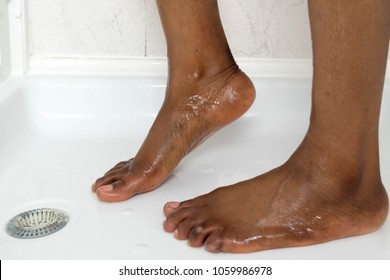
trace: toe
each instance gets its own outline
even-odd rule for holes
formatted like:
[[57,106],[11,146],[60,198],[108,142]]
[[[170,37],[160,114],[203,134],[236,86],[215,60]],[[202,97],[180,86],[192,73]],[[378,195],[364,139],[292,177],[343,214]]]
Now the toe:
[[95,193],[100,187],[107,185],[108,185],[120,180],[123,177],[124,173],[122,172],[120,172],[116,171],[118,172],[109,173],[102,177],[96,180],[96,182],[92,185],[92,189]]
[[204,243],[205,249],[210,252],[215,253],[221,252],[223,247],[223,240],[222,236],[221,231],[214,231],[208,235]]
[[109,174],[113,172],[117,171],[121,169],[124,169],[129,170],[130,167],[133,161],[133,158],[127,161],[122,161],[118,163],[112,168],[105,173],[105,175]]
[[211,232],[215,231],[218,229],[216,227],[207,222],[202,222],[204,223],[200,223],[192,228],[188,235],[188,245],[192,247],[200,247],[204,245],[205,240]]
[[124,175],[128,174],[129,170],[129,166],[130,167],[133,160],[133,159],[128,160],[130,161],[124,161],[120,162],[113,167],[113,168],[108,171],[100,178],[95,181],[91,187],[93,192],[96,192],[98,188],[99,188],[105,185],[111,184],[121,179]]
[[98,197],[101,201],[112,202],[124,201],[137,194],[137,192],[135,188],[131,188],[131,186],[127,185],[123,180],[119,180],[112,183],[113,184],[104,185],[98,188],[96,192],[96,193]]
[[189,234],[192,230],[195,227],[201,223],[203,221],[201,221],[199,216],[191,216],[187,218],[180,223],[178,225],[174,233],[174,235],[177,239],[182,240],[186,240],[189,238]]
[[181,208],[186,208],[195,206],[199,206],[199,205],[196,201],[196,199],[191,199],[189,200],[188,200],[180,202],[175,201],[167,202],[164,206],[163,211],[165,216],[167,217],[178,209]]
[[185,207],[179,206],[175,211],[168,215],[166,219],[163,224],[164,230],[168,232],[173,232],[177,229],[178,225],[184,221],[186,219],[192,216],[194,216],[194,211],[195,210],[190,207]]
[[176,201],[172,202],[169,202],[165,204],[163,210],[164,214],[166,217],[175,211],[181,204],[180,202],[175,202]]

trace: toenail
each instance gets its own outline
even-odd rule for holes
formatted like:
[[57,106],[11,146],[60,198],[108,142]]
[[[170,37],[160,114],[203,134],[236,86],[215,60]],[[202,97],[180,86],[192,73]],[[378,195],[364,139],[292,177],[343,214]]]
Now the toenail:
[[179,234],[178,230],[176,229],[173,233],[174,237],[177,238],[178,238]]
[[103,186],[97,189],[100,191],[107,192],[109,192],[113,190],[113,186],[111,185],[107,185]]
[[167,208],[174,209],[178,208],[180,205],[180,203],[178,202],[171,202],[167,203]]

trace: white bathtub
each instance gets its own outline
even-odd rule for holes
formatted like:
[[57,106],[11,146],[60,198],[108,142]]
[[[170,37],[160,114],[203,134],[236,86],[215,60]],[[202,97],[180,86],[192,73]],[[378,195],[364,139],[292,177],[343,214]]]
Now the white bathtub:
[[[255,176],[284,162],[299,143],[304,134],[308,123],[311,83],[309,79],[293,79],[259,78],[254,80],[258,94],[255,104],[245,116],[220,132],[186,158],[178,167],[172,176],[156,191],[141,195],[120,203],[105,203],[98,201],[90,186],[94,180],[119,161],[127,159],[135,154],[151,124],[163,99],[165,81],[164,77],[150,78],[91,76],[30,76],[23,78],[12,77],[0,85],[0,259],[390,259],[390,224],[389,220],[378,232],[367,235],[339,240],[314,246],[273,250],[250,254],[210,254],[202,248],[193,249],[162,230],[163,219],[162,208],[166,201],[187,199],[210,191],[215,187],[232,183]],[[69,223],[59,232],[42,238],[26,240],[16,239],[7,235],[5,229],[7,222],[15,215],[26,210],[42,207],[63,208],[70,216]],[[390,87],[386,85],[381,120],[381,164],[383,180],[390,192]]]

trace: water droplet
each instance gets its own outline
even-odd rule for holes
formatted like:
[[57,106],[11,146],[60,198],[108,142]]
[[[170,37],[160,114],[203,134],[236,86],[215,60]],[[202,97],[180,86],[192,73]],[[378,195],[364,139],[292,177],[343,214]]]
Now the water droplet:
[[132,251],[134,253],[139,254],[143,254],[147,252],[149,248],[149,245],[143,243],[139,243],[139,244],[134,245]]

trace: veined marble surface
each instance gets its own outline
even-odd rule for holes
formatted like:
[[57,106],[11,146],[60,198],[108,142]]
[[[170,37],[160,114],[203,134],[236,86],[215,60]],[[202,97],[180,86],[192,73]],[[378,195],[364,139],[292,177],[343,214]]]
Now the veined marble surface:
[[[28,20],[28,27],[31,55],[47,57],[99,57],[116,58],[145,56],[150,57],[160,57],[166,55],[166,45],[155,1],[154,0],[27,0]],[[236,57],[255,58],[292,58],[303,59],[311,57],[310,31],[306,0],[219,0],[220,13],[231,48]]]

